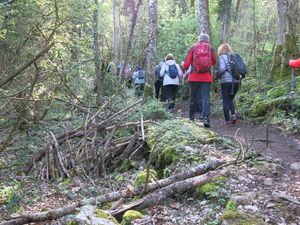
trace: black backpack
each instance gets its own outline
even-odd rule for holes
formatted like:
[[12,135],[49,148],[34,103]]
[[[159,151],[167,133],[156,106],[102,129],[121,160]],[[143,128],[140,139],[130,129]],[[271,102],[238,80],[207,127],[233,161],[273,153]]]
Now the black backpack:
[[246,66],[242,58],[239,54],[232,54],[230,55],[229,56],[229,63],[228,61],[231,71],[231,73],[234,79],[239,80],[245,78],[245,75],[248,73],[247,70]]
[[143,70],[139,70],[138,73],[137,77],[140,79],[144,79],[145,78],[145,74]]
[[174,79],[179,75],[176,65],[175,64],[173,65],[169,65],[169,67],[167,73],[168,74],[170,78]]

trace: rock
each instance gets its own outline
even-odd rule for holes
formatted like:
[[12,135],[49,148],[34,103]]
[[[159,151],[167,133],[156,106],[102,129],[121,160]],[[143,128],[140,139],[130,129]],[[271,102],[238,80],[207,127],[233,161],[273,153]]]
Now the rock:
[[299,205],[300,205],[300,203],[298,199],[289,195],[285,194],[287,193],[281,192],[274,192],[276,191],[272,192],[273,197],[275,197],[277,199],[283,199]]
[[243,207],[247,210],[249,210],[255,212],[259,210],[257,206],[249,205],[247,205]]
[[237,203],[237,205],[245,205],[250,203],[256,198],[257,194],[256,192],[250,192],[248,193],[244,193],[246,194],[242,196],[236,195],[232,195],[230,199],[232,201]]
[[267,186],[272,186],[273,185],[273,181],[272,178],[266,178],[264,182],[264,185]]
[[266,204],[266,208],[272,208],[276,205],[273,203],[269,202]]
[[116,224],[107,219],[103,218],[99,218],[93,217],[91,219],[91,224],[94,225],[116,225]]
[[291,163],[290,168],[293,170],[300,170],[300,162],[296,162],[292,164]]

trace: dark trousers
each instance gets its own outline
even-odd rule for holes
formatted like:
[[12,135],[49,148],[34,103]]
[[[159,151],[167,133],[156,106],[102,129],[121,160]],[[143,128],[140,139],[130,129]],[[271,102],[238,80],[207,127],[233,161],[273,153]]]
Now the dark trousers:
[[[233,83],[229,82],[231,83],[223,83],[221,84],[221,88],[223,103],[223,111],[225,119],[225,121],[229,121],[230,119],[230,113],[231,111],[231,115],[235,114],[235,106],[233,101],[236,94],[239,88],[240,84],[238,83]],[[232,86],[233,85],[235,86]]]
[[166,98],[168,102],[168,109],[173,109],[175,105],[175,99],[178,87],[178,85],[165,85],[164,88],[164,93]]
[[162,80],[158,79],[160,80],[156,80],[155,83],[155,96],[157,100],[159,97],[160,89],[161,91],[161,100],[162,98],[162,91],[163,93],[162,88]]
[[203,118],[207,118],[208,120],[210,113],[210,89],[211,83],[205,82],[190,82],[190,107],[189,116],[191,120],[194,120],[195,113],[199,110],[199,98],[201,95],[202,99],[202,110]]
[[202,98],[201,92],[198,92],[198,107],[196,111],[198,114],[199,112],[199,114],[201,117],[203,113],[202,110],[203,112],[202,107],[203,107]]
[[144,91],[144,88],[145,84],[143,83],[139,84],[135,84],[135,95],[138,97],[142,96]]

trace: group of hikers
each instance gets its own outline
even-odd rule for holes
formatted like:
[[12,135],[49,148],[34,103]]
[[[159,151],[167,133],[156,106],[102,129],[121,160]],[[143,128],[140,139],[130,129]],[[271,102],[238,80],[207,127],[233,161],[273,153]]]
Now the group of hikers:
[[[160,92],[160,100],[168,102],[168,109],[170,113],[174,112],[176,94],[179,86],[182,80],[188,80],[190,88],[190,96],[189,119],[194,122],[195,118],[195,113],[199,113],[205,127],[210,127],[210,95],[211,85],[214,79],[213,75],[218,79],[221,81],[221,90],[223,102],[223,111],[225,120],[224,125],[228,126],[236,124],[237,120],[237,115],[235,109],[234,98],[240,86],[242,75],[236,75],[235,68],[233,68],[232,60],[233,52],[229,44],[222,44],[218,49],[217,53],[219,58],[218,63],[218,69],[213,74],[212,69],[217,62],[216,51],[211,47],[209,35],[202,33],[199,37],[198,43],[191,47],[185,60],[180,66],[174,59],[174,56],[170,53],[166,55],[164,62],[161,61],[156,67],[155,72],[155,96],[158,100]],[[146,80],[145,72],[139,67],[133,74],[132,78],[136,87],[136,94],[141,96]]]

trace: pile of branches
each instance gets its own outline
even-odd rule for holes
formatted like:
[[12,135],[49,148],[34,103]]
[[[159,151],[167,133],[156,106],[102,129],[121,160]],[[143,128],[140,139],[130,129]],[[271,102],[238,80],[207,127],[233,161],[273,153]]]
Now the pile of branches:
[[[142,102],[142,99],[135,103],[115,113],[109,112],[104,112],[107,104],[103,105],[98,111],[89,118],[87,118],[84,124],[78,128],[59,135],[55,135],[50,131],[51,140],[45,146],[33,159],[26,169],[27,172],[34,172],[36,177],[40,179],[54,180],[54,179],[71,177],[71,175],[81,172],[85,174],[100,176],[104,176],[109,172],[113,170],[117,167],[126,159],[130,159],[143,148],[145,137],[143,128],[144,123],[142,115],[141,120],[137,122],[126,122],[131,111]],[[128,136],[120,138],[115,135],[119,129],[124,129],[124,127],[130,127],[130,131]]]

